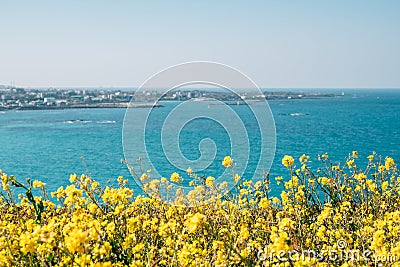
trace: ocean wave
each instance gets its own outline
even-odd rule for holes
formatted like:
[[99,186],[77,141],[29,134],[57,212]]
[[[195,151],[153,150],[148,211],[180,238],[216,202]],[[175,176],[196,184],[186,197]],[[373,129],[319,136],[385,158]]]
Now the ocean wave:
[[91,123],[94,121],[88,120],[66,120],[68,121],[64,121],[64,123],[69,124],[76,124],[80,123],[78,124],[84,124]]
[[278,115],[287,116],[306,116],[310,114],[307,113],[282,113]]
[[96,123],[105,124],[113,124],[117,122],[114,120],[99,120],[101,121],[96,121]]
[[68,120],[63,122],[66,124],[87,124],[91,123],[104,124],[113,124],[117,122],[114,120],[93,120]]
[[291,113],[290,116],[305,116],[309,114],[306,113]]

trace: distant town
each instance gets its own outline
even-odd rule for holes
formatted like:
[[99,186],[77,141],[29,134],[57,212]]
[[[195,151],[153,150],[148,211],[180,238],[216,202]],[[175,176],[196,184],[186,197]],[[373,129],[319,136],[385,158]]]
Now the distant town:
[[340,96],[341,95],[313,92],[270,92],[266,91],[261,94],[243,90],[240,94],[224,91],[213,91],[209,89],[186,89],[174,90],[162,95],[161,90],[154,89],[142,90],[136,94],[134,90],[108,89],[59,89],[55,88],[41,89],[31,89],[17,88],[13,86],[0,86],[0,110],[24,110],[47,109],[86,108],[116,108],[139,107],[163,107],[158,101],[184,101],[192,99],[197,101],[216,99],[220,101],[233,101],[238,102],[242,100],[250,101],[273,100],[302,99],[330,97]]

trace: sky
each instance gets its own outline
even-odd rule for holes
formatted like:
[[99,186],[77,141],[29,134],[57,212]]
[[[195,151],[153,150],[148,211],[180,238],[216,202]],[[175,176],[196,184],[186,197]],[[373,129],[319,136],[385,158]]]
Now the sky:
[[114,1],[92,0],[47,1],[43,0],[0,0],[0,84],[13,84],[24,87],[138,87],[150,76],[169,66],[190,61],[213,61],[229,65],[245,73],[259,86],[265,88],[400,88],[400,0],[364,0],[242,1],[212,0],[194,1],[140,1],[118,0]]

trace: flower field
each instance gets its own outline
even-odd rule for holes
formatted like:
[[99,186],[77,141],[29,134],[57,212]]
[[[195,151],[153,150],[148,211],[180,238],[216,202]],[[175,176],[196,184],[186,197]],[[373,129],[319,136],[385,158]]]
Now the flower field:
[[[200,177],[189,168],[185,178],[174,172],[170,177],[157,180],[152,178],[151,170],[136,169],[130,166],[131,171],[142,184],[146,194],[136,195],[122,176],[117,179],[118,186],[102,186],[87,175],[71,175],[69,187],[61,187],[55,192],[47,193],[45,184],[36,180],[23,182],[0,171],[2,186],[0,201],[0,266],[400,266],[400,175],[392,158],[379,156],[375,153],[369,156],[367,166],[358,167],[359,155],[355,150],[342,165],[331,162],[327,153],[311,161],[306,154],[297,159],[285,155],[281,163],[289,170],[280,177],[271,177],[267,174],[258,182],[249,181],[235,173],[235,161],[228,156],[221,162],[232,174],[232,179],[237,185],[233,188],[228,188],[226,183],[217,184],[212,176]],[[188,194],[172,189],[181,183],[183,179],[190,179],[193,190]],[[279,197],[271,197],[271,185],[277,183],[283,190]],[[168,202],[163,201],[168,194]]]

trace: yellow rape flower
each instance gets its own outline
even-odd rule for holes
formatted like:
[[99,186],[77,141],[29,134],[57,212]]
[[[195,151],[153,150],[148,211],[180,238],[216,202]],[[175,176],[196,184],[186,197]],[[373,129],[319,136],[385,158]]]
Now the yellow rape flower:
[[365,174],[361,172],[361,173],[353,175],[355,176],[353,177],[359,181],[365,181],[366,177],[367,178]]
[[77,178],[77,174],[71,174],[70,176],[70,180],[69,178],[70,183],[73,183]]
[[266,198],[262,198],[259,203],[258,206],[263,209],[265,209],[270,206],[270,203],[268,199]]
[[170,181],[180,184],[181,182],[181,178],[179,174],[175,172],[171,175],[170,180]]
[[352,160],[349,160],[346,162],[349,168],[354,168],[355,166],[353,158]]
[[319,179],[318,177],[318,182],[322,184],[324,186],[328,184],[330,184],[330,179],[325,177],[320,177]]
[[42,182],[37,180],[34,180],[32,185],[33,185],[34,188],[43,188],[45,185],[46,184]]
[[248,239],[248,238],[250,235],[248,228],[244,226],[241,226],[240,232],[239,236],[244,240]]
[[140,181],[144,181],[148,179],[150,177],[145,173],[143,173],[140,178]]
[[387,189],[389,185],[388,181],[386,181],[382,183],[382,188],[383,190],[387,190]]
[[227,168],[228,167],[232,165],[233,161],[230,156],[225,156],[222,162],[222,165]]
[[395,163],[393,159],[394,158],[388,157],[385,159],[385,167],[388,171],[392,166],[394,166]]
[[299,160],[301,164],[306,164],[308,161],[310,157],[311,156],[308,156],[304,154],[301,156],[300,156]]
[[202,214],[198,212],[197,213],[191,216],[190,217],[186,222],[186,225],[188,229],[188,232],[191,233],[195,232],[197,228],[204,218],[205,216]]
[[207,186],[212,187],[214,183],[215,178],[211,176],[209,176],[206,178],[206,182],[205,182]]
[[101,185],[97,182],[93,182],[91,185],[92,189],[95,189]]
[[294,164],[294,160],[293,157],[286,155],[285,155],[282,160],[282,164],[286,167],[288,167],[286,168],[290,167]]
[[237,183],[240,179],[241,177],[237,174],[235,174],[234,179],[235,183]]

